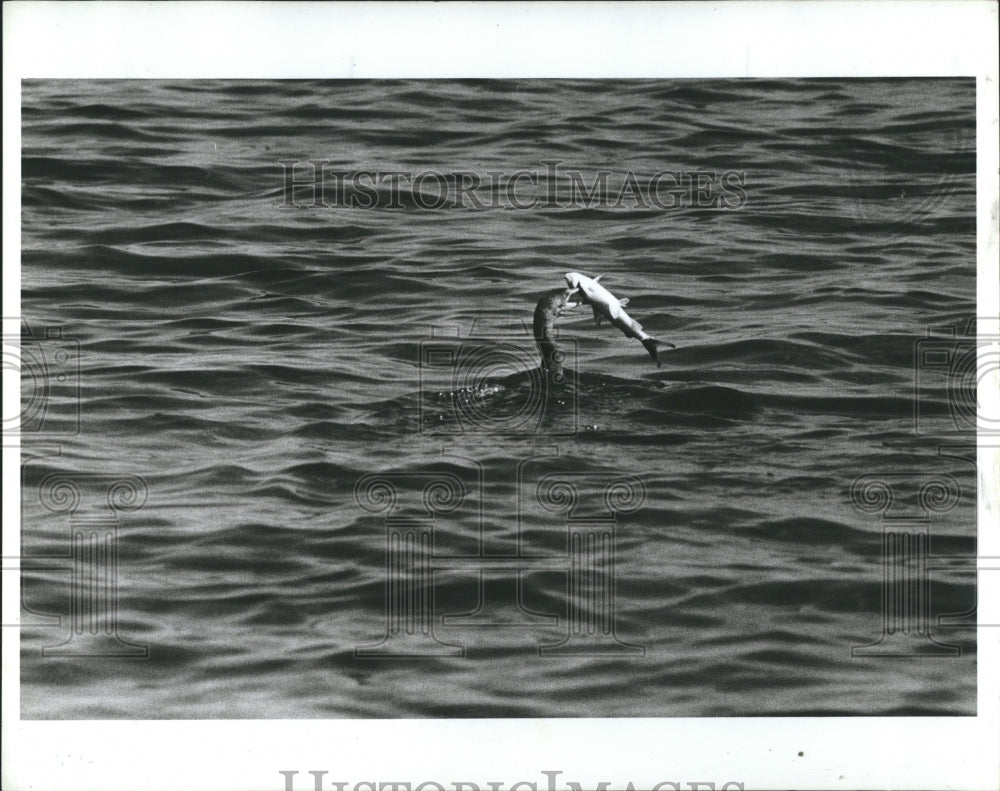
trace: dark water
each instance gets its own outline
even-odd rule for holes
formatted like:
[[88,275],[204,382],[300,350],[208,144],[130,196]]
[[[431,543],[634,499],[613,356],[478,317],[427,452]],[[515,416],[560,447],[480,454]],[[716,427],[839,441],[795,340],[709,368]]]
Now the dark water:
[[[954,410],[954,363],[933,358],[915,372],[915,346],[931,326],[966,325],[975,314],[974,81],[934,80],[567,82],[24,82],[22,92],[22,313],[49,361],[43,412],[24,441],[24,620],[39,626],[22,629],[22,713],[27,718],[634,716],[975,713],[975,633],[939,627],[938,617],[974,606],[975,474],[966,457],[975,433]],[[538,171],[608,171],[612,204],[629,170],[642,188],[659,170],[745,173],[739,207],[554,207],[421,210],[410,195],[401,208],[284,208],[282,160],[312,160],[346,171]],[[653,336],[676,343],[657,370],[639,344],[578,310],[557,323],[575,377],[541,389],[529,323],[536,299],[573,269],[603,280]],[[851,655],[882,634],[883,522],[851,501],[852,481],[867,474],[889,480],[895,499],[887,516],[912,516],[899,531],[931,552],[927,614],[888,641],[905,656]],[[118,633],[123,642],[77,634],[60,657],[71,624],[71,586],[70,531],[105,536],[118,532]],[[53,487],[56,473],[73,481],[81,500],[74,511]],[[108,508],[107,487],[139,475],[147,491],[119,489]],[[39,402],[39,381],[25,380],[22,402]],[[414,619],[387,616],[387,596]],[[905,595],[926,595],[918,579]]]

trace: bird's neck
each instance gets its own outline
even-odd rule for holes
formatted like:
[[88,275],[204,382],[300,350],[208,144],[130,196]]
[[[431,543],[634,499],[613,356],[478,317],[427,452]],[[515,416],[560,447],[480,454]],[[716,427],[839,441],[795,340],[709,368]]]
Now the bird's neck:
[[547,300],[543,298],[538,304],[535,311],[533,325],[534,335],[541,357],[541,365],[544,370],[551,372],[561,371],[561,357],[558,353],[558,348],[553,339],[555,315]]

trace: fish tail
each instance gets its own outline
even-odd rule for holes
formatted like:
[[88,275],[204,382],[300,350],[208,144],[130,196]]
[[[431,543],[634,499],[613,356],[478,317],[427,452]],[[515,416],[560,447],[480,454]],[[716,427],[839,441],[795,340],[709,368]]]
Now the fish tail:
[[659,361],[657,348],[660,343],[661,342],[651,337],[647,337],[641,340],[641,342],[648,352],[653,361],[660,367],[661,365],[660,361]]

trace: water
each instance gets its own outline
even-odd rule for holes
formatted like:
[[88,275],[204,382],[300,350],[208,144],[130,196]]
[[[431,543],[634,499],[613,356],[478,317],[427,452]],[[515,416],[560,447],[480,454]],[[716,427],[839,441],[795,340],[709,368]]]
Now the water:
[[[967,458],[975,431],[955,417],[941,363],[914,368],[916,343],[934,326],[966,326],[975,313],[974,81],[932,80],[337,82],[24,82],[22,88],[22,311],[38,349],[48,349],[50,391],[26,379],[21,402],[47,406],[24,441],[23,561],[22,710],[24,718],[451,717],[975,714],[975,632],[938,628],[938,617],[974,606],[975,473]],[[401,208],[286,208],[282,160],[328,160],[332,169],[394,171],[536,171],[544,198],[546,162],[559,161],[558,189],[569,188],[568,170],[610,171],[611,204],[630,170],[642,189],[657,171],[743,172],[746,202],[737,208],[548,207],[420,210],[410,195]],[[961,651],[957,656],[852,656],[852,647],[877,642],[882,631],[882,521],[852,502],[852,482],[865,475],[890,479],[896,498],[889,515],[930,515],[903,531],[931,537],[930,618],[912,626]],[[529,324],[536,299],[574,270],[599,275],[651,335],[676,344],[656,369],[639,344],[577,309],[556,322],[571,372],[564,384],[540,390]],[[145,653],[144,657],[42,655],[69,638],[71,529],[118,538],[117,642],[78,635],[70,653]],[[386,504],[372,474],[396,487],[390,527],[419,568],[388,573]],[[110,511],[104,498],[110,481],[139,475],[138,509]],[[387,642],[387,587],[408,613],[431,612],[432,638],[418,616]],[[942,477],[956,488],[942,512],[920,508],[918,489]],[[72,476],[83,503],[72,516],[51,499],[53,475]],[[588,600],[586,582],[605,583],[613,556],[615,594]],[[906,633],[900,650],[940,652],[925,633]],[[64,380],[55,380],[57,349],[67,351]]]

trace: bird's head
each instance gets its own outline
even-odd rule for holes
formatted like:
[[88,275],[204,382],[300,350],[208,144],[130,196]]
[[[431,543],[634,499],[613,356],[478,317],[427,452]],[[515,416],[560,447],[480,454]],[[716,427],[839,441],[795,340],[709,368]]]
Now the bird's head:
[[575,289],[567,289],[563,290],[557,299],[557,311],[556,316],[561,315],[564,310],[568,310],[576,307],[580,304],[578,302],[570,301],[570,297],[575,293]]

